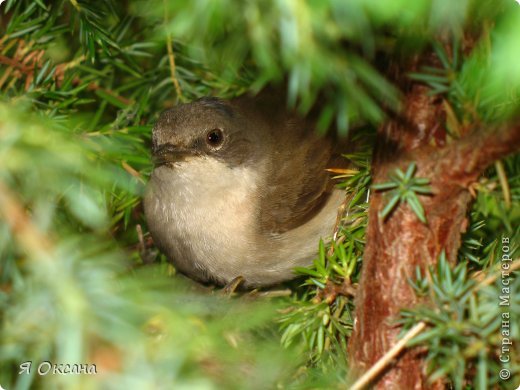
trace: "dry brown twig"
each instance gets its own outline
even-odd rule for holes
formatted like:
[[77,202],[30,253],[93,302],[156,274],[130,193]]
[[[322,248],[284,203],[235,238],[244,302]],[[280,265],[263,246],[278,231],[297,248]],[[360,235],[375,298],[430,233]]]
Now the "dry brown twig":
[[[176,77],[176,71],[175,56],[174,56],[172,40],[170,33],[167,32],[166,37],[166,43],[167,49],[170,68],[170,76],[176,92],[178,99],[182,98],[182,91],[179,82]],[[167,13],[167,4],[166,0],[164,0],[164,21],[166,26],[168,20]]]

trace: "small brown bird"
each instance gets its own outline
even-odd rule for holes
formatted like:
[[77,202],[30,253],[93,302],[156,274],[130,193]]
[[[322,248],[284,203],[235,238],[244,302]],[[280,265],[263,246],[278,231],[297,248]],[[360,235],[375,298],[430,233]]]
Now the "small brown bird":
[[227,101],[215,98],[204,98],[188,104],[182,104],[164,112],[153,129],[153,157],[155,165],[145,198],[145,212],[151,234],[157,246],[172,260],[179,271],[198,281],[226,284],[238,277],[244,278],[244,286],[248,288],[275,284],[294,277],[293,267],[310,265],[316,256],[318,239],[331,237],[337,216],[337,211],[344,198],[343,190],[335,189],[326,168],[345,166],[345,160],[336,153],[332,139],[318,136],[313,122],[286,111],[284,101],[274,102],[271,96],[243,97]]

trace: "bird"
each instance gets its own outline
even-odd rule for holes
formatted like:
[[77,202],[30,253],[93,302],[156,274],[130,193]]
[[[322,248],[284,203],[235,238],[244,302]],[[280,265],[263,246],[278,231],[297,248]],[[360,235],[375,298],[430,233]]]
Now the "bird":
[[152,129],[152,156],[154,167],[144,196],[144,210],[149,230],[155,244],[173,263],[177,270],[198,282],[224,286],[240,279],[241,288],[250,289],[274,285],[295,278],[294,267],[310,266],[316,257],[319,239],[330,239],[337,221],[338,209],[345,198],[344,192],[335,185],[327,168],[344,166],[346,159],[342,156],[333,136],[320,136],[316,130],[316,121],[305,117],[286,107],[284,98],[263,94],[255,96],[245,95],[229,100],[212,97],[204,97],[189,103],[180,104],[163,112]]

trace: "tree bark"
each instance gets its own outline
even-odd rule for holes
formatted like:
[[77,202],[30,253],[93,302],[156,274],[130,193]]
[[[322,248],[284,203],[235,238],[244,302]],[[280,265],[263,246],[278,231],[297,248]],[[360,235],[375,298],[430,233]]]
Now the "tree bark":
[[[424,225],[407,205],[400,205],[385,221],[378,215],[386,203],[384,193],[373,192],[370,200],[368,229],[362,274],[356,300],[356,314],[353,333],[348,344],[353,377],[357,377],[369,368],[396,343],[400,329],[394,322],[402,308],[412,307],[417,303],[417,299],[407,280],[414,277],[417,265],[422,269],[436,263],[441,252],[445,251],[448,259],[454,263],[461,241],[461,235],[467,228],[466,216],[471,197],[468,187],[475,182],[486,167],[495,160],[520,148],[520,126],[511,126],[493,131],[479,129],[457,141],[447,144],[444,126],[445,113],[441,99],[429,96],[427,87],[415,83],[410,88],[404,100],[403,118],[390,121],[380,128],[373,161],[373,182],[379,183],[388,181],[388,175],[397,168],[406,169],[409,163],[416,162],[417,168],[416,177],[429,177],[434,195],[421,197],[428,223]],[[442,382],[428,384],[423,364],[424,351],[416,348],[404,352],[373,384],[376,389],[420,389],[443,388]]]

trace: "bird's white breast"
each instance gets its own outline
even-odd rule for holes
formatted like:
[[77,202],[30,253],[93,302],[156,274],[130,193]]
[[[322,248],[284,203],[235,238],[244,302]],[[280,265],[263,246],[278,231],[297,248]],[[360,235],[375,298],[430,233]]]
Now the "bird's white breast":
[[[147,196],[145,207],[148,219],[163,218],[166,229],[154,233],[161,235],[160,241],[170,246],[172,252],[176,254],[175,263],[184,269],[193,267],[207,270],[211,273],[225,279],[233,278],[240,273],[239,268],[240,259],[246,258],[249,251],[254,250],[254,219],[256,215],[257,200],[251,196],[257,189],[257,175],[248,167],[231,167],[215,159],[208,157],[197,157],[181,162],[175,163],[174,167],[163,166],[155,170],[152,179],[152,193]],[[181,249],[188,244],[189,252]]]

